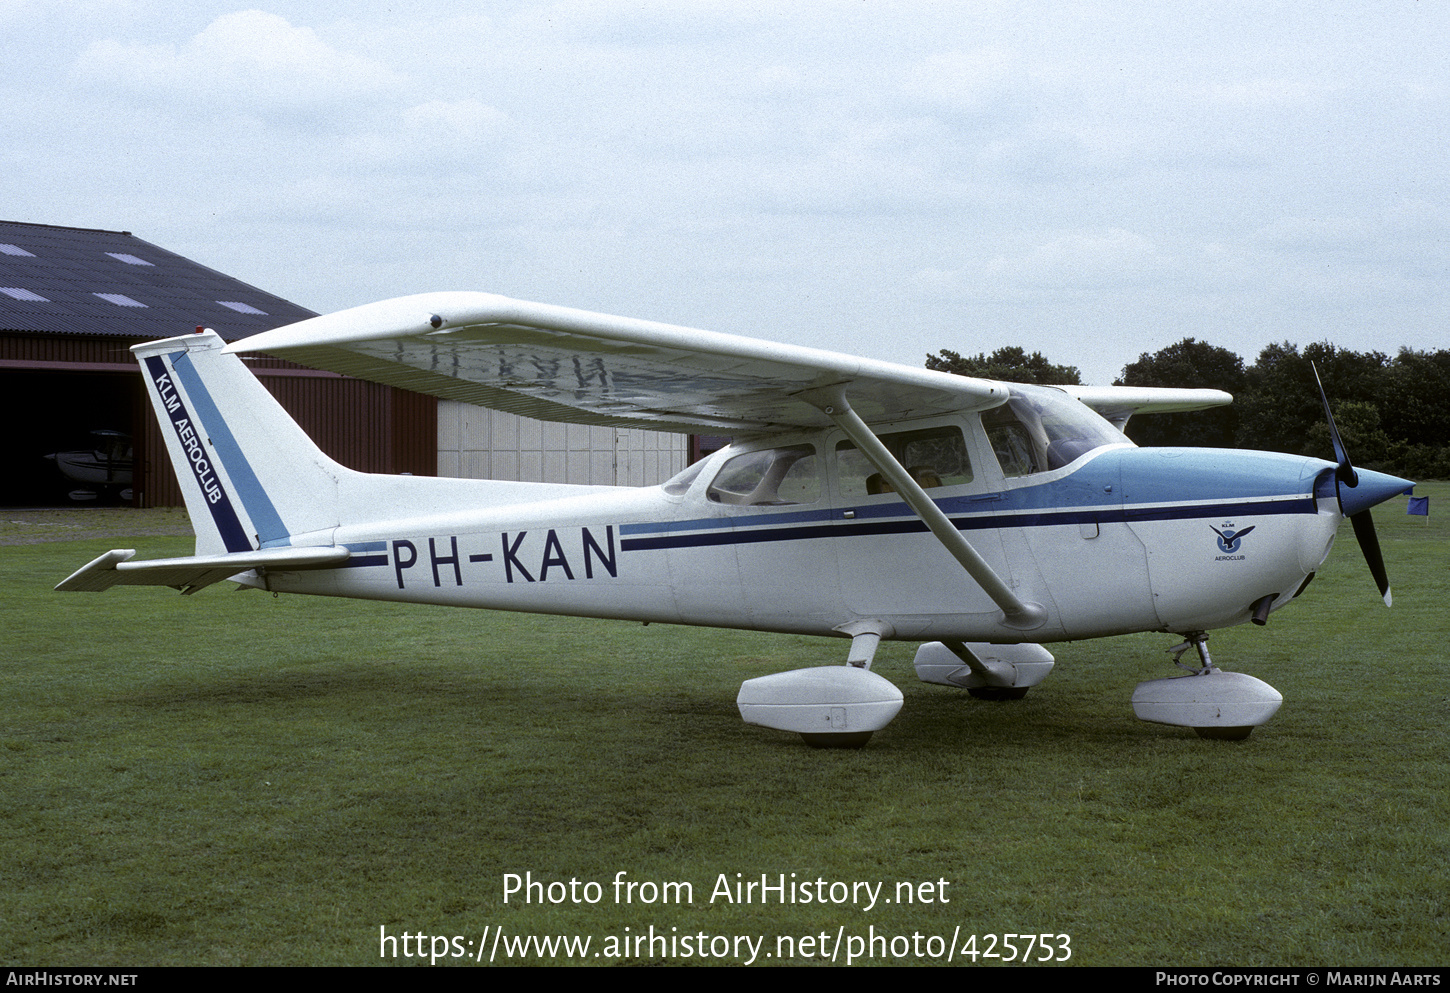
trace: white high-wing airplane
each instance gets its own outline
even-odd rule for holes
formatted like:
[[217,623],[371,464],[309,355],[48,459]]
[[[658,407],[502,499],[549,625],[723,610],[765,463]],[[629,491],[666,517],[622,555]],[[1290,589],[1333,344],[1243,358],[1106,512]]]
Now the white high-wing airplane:
[[[1138,449],[1119,430],[1133,413],[1192,410],[1232,401],[1216,390],[1023,386],[975,379],[804,348],[473,293],[412,295],[305,321],[227,345],[211,331],[134,346],[197,532],[195,556],[133,563],[134,550],[111,550],[56,587],[96,592],[117,584],[168,585],[189,594],[220,580],[276,591],[850,637],[846,663],[747,680],[737,701],[745,721],[801,733],[813,744],[858,745],[896,716],[903,696],[869,667],[881,639],[919,641],[918,676],[995,699],[1021,696],[1053,667],[1043,643],[1144,631],[1175,632],[1201,659],[1193,674],[1141,683],[1133,699],[1139,718],[1240,738],[1277,711],[1281,695],[1254,677],[1217,670],[1205,648],[1208,630],[1265,618],[1303,592],[1328,553],[1340,521],[1349,516],[1386,601],[1391,599],[1368,508],[1412,487],[1405,479],[1353,469],[1329,417],[1338,461],[1236,450]],[[262,351],[320,368],[552,421],[733,435],[735,443],[657,487],[631,488],[359,474],[325,457],[242,364],[237,352]]]

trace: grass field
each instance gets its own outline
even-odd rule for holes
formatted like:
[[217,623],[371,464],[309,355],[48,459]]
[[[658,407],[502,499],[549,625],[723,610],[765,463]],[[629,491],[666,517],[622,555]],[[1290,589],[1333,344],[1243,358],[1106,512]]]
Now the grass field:
[[[1058,669],[1023,702],[996,705],[914,679],[911,645],[884,645],[874,668],[904,690],[903,713],[862,752],[811,751],[795,737],[741,724],[733,700],[743,678],[843,659],[844,643],[806,638],[208,590],[191,599],[141,587],[63,596],[50,587],[104,549],[137,546],[143,558],[190,553],[183,515],[121,511],[9,516],[0,526],[0,796],[0,960],[14,964],[377,964],[381,930],[490,943],[495,933],[590,936],[587,962],[700,961],[677,954],[610,955],[608,942],[633,935],[766,936],[758,961],[777,951],[776,936],[907,936],[868,961],[937,962],[926,938],[1021,933],[1069,935],[1070,964],[1450,964],[1450,771],[1447,767],[1450,679],[1442,657],[1450,624],[1450,484],[1423,484],[1437,518],[1405,518],[1401,501],[1376,511],[1397,605],[1383,609],[1346,525],[1328,565],[1300,601],[1258,627],[1215,632],[1211,646],[1220,666],[1265,678],[1286,697],[1279,715],[1244,743],[1220,742],[1133,720],[1129,699],[1137,681],[1170,675],[1168,634],[1053,645]],[[868,882],[872,884],[931,883],[929,903],[760,905],[710,900],[718,878]],[[598,904],[503,902],[504,874],[528,872],[537,880],[603,884]],[[612,882],[620,871],[632,882],[690,882],[691,903],[616,903]]]

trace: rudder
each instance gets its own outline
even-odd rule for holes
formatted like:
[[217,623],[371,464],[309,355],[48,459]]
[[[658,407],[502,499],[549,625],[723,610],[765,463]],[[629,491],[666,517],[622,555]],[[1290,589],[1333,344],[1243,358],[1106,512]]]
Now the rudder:
[[234,553],[291,545],[295,538],[338,526],[337,488],[342,477],[352,473],[324,455],[236,355],[222,353],[226,342],[211,330],[134,346],[197,537],[196,555]]

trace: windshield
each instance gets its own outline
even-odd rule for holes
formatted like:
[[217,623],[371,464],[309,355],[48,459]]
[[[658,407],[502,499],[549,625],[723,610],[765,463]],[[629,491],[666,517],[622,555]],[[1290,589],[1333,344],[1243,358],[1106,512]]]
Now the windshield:
[[1005,476],[1012,477],[1057,469],[1102,446],[1127,442],[1127,438],[1104,419],[1057,389],[1012,385],[1007,402],[982,414],[982,423]]

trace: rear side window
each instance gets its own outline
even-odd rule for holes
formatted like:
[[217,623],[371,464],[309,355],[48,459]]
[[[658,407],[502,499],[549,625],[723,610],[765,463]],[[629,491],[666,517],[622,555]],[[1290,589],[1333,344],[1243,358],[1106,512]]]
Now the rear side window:
[[662,487],[666,493],[677,496],[685,494],[706,465],[703,459],[695,463],[665,482]]
[[745,453],[732,458],[724,464],[707,491],[708,499],[714,502],[746,506],[802,504],[818,502],[821,494],[818,462],[814,446],[800,445]]

